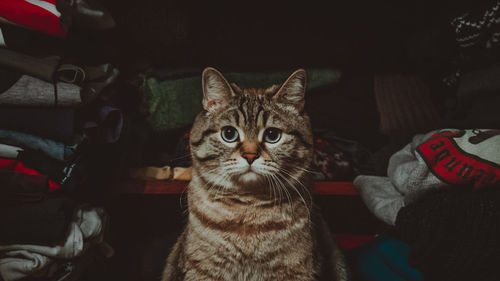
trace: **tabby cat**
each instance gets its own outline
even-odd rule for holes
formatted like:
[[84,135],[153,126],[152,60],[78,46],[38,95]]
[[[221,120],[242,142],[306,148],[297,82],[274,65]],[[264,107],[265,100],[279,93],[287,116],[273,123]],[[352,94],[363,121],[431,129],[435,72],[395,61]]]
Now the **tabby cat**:
[[268,281],[293,280],[348,280],[344,257],[330,236],[326,224],[312,208],[310,168],[313,152],[313,141],[309,119],[304,110],[306,72],[302,69],[295,71],[281,86],[276,85],[266,89],[240,89],[236,84],[230,84],[215,68],[206,68],[202,75],[203,99],[203,110],[196,118],[190,136],[190,143],[193,166],[192,180],[188,188],[188,223],[169,256],[163,275],[163,281],[180,280]]

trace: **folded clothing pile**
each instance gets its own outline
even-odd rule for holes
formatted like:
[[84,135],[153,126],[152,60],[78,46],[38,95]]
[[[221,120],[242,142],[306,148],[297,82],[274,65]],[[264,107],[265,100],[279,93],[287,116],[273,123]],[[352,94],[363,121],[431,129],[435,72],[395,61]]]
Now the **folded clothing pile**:
[[106,100],[105,89],[115,81],[119,73],[117,69],[108,64],[92,67],[62,64],[60,59],[40,59],[5,49],[0,49],[0,73],[5,74],[0,76],[0,157],[8,159],[18,159],[26,165],[43,173],[62,186],[74,189],[82,177],[82,160],[85,143],[115,143],[120,137],[123,125],[123,118],[121,110]]
[[[35,278],[42,280],[80,280],[80,276],[90,268],[98,268],[106,258],[113,254],[113,249],[103,241],[108,219],[104,209],[86,204],[78,192],[85,189],[87,176],[85,160],[95,143],[106,144],[117,142],[121,135],[123,124],[122,111],[109,100],[107,92],[117,79],[119,71],[109,63],[98,63],[94,65],[79,62],[78,58],[28,54],[11,40],[18,31],[24,35],[36,37],[42,33],[60,40],[66,37],[71,28],[94,22],[93,28],[108,28],[115,25],[108,13],[91,0],[67,1],[46,0],[14,1],[9,0],[0,2],[0,230],[0,280],[25,280]],[[1,33],[8,28],[9,34]]]
[[439,189],[466,185],[476,189],[484,188],[498,182],[500,175],[500,159],[497,152],[500,147],[500,130],[484,129],[459,130],[455,129],[443,129],[415,136],[413,141],[391,156],[386,177],[364,175],[356,177],[354,184],[359,191],[363,200],[369,209],[380,219],[390,225],[394,225],[398,213],[402,207],[417,200],[421,193],[431,189]]
[[45,176],[32,169],[25,167],[19,160],[0,159],[0,226],[2,230],[0,234],[0,279],[7,281],[24,279],[28,277],[45,278],[52,280],[79,280],[77,275],[91,267],[100,267],[105,259],[113,255],[113,249],[104,242],[108,218],[106,212],[101,208],[94,207],[84,204],[79,204],[62,193],[59,185]]
[[40,278],[40,280],[79,280],[78,275],[90,268],[101,267],[105,260],[113,255],[113,250],[104,240],[108,218],[103,209],[89,206],[78,205],[68,198],[55,196],[48,196],[37,201],[25,202],[11,199],[7,203],[3,201],[0,210],[0,223],[2,230],[0,237],[0,276],[6,281],[19,280],[29,278]]
[[363,175],[356,178],[354,183],[367,207],[375,216],[386,223],[395,227],[397,237],[408,244],[411,249],[406,254],[409,265],[421,272],[425,280],[496,280],[500,276],[496,265],[489,261],[498,260],[500,249],[500,245],[497,241],[499,230],[498,224],[500,205],[500,160],[498,152],[500,148],[500,129],[471,129],[467,130],[443,129],[415,136],[412,142],[394,154],[390,159],[386,177]]
[[[87,152],[93,148],[88,148],[88,143],[108,144],[117,142],[121,135],[124,122],[122,112],[109,96],[109,88],[116,83],[120,71],[108,63],[98,63],[94,65],[79,62],[78,56],[60,58],[61,53],[38,55],[27,54],[15,43],[16,33],[35,38],[43,33],[45,37],[64,38],[74,28],[81,28],[106,29],[114,26],[114,22],[107,11],[94,1],[58,1],[54,0],[14,1],[0,2],[0,34],[3,27],[9,29],[9,36],[0,35],[0,113],[0,159],[18,159],[24,166],[38,171],[66,191],[73,192],[83,185],[86,175],[84,162]],[[59,41],[59,45],[64,45],[64,41]]]

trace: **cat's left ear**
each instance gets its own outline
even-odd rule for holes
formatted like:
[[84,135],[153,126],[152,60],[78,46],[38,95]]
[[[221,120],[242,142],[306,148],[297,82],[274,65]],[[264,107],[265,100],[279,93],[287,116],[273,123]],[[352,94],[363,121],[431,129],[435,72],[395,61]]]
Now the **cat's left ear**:
[[211,67],[204,68],[202,75],[203,101],[202,101],[204,109],[207,110],[214,108],[216,106],[225,105],[229,103],[229,100],[235,96],[233,89],[223,75],[216,69]]
[[306,71],[303,69],[298,69],[288,77],[288,78],[283,84],[278,91],[273,97],[276,101],[288,104],[293,105],[297,110],[302,111],[304,107],[305,100],[306,78]]

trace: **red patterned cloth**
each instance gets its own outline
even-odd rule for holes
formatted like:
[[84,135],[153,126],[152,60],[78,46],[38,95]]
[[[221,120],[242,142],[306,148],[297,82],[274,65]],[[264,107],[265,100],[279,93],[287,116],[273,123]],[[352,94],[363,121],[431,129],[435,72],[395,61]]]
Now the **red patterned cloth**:
[[384,177],[364,175],[356,177],[353,183],[359,192],[365,204],[378,218],[390,225],[394,225],[398,213],[400,209],[416,200],[423,191],[451,187],[465,186],[477,189],[500,185],[500,130],[494,129],[442,129],[424,134],[415,136],[412,141],[402,149],[391,156],[387,171],[388,177]]
[[418,146],[416,150],[420,155],[427,165],[429,170],[438,178],[445,183],[461,185],[473,183],[475,188],[479,188],[483,186],[487,186],[500,181],[500,158],[497,151],[500,147],[500,130],[479,130],[453,130],[436,133],[427,141]]

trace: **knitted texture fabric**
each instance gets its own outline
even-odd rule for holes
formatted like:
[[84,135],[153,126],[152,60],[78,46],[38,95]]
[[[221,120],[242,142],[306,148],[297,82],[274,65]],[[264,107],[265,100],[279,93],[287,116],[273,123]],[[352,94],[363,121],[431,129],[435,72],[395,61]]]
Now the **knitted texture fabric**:
[[459,57],[457,57],[458,68],[455,73],[445,79],[445,83],[452,86],[460,77],[464,73],[472,69],[478,69],[486,67],[498,62],[500,58],[500,1],[492,1],[487,4],[479,5],[474,9],[454,18],[450,23],[450,25],[454,32],[455,38],[455,43],[459,53]]
[[469,12],[455,18],[451,21],[451,25],[455,28],[456,37],[456,41],[459,47],[465,52],[472,50],[475,48],[490,48],[498,46],[500,39],[500,1],[498,1],[491,6],[477,11]]
[[421,195],[417,201],[402,208],[398,214],[396,222],[396,227],[401,239],[410,245],[409,264],[423,273],[425,280],[473,280],[477,281],[488,280],[500,280],[500,269],[497,264],[500,259],[500,242],[498,238],[500,234],[500,191],[497,187],[481,189],[461,188],[455,187],[449,190],[431,190]]
[[[446,85],[451,87],[456,85],[461,78],[461,76],[471,70],[480,69],[491,66],[500,61],[500,1],[484,1],[483,3],[478,2],[475,9],[469,10],[451,20],[449,25],[455,38],[455,47],[458,52],[456,57],[453,62],[455,70],[442,80]],[[453,52],[452,48],[449,52]]]
[[80,90],[79,86],[67,83],[59,82],[56,85],[24,74],[13,86],[0,95],[0,105],[17,106],[76,106],[81,104]]

